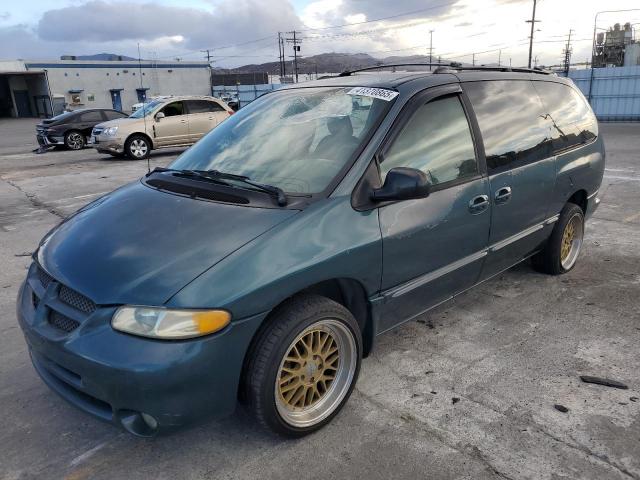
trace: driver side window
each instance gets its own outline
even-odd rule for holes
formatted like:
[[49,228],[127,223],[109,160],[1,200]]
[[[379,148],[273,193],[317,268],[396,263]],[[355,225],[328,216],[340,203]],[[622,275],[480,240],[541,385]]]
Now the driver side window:
[[183,115],[184,112],[183,107],[183,103],[180,101],[176,102],[173,102],[165,106],[161,111],[164,113],[165,117]]
[[478,169],[473,142],[468,122],[460,100],[456,95],[436,99],[423,105],[416,110],[385,153],[380,167],[383,181],[388,171],[397,167],[408,167],[418,169],[424,172],[432,185],[440,184],[477,175]]

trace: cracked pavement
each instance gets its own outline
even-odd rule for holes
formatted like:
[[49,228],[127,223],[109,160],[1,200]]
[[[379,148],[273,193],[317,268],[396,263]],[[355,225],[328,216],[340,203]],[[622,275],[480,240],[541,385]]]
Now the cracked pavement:
[[[364,360],[359,383],[342,413],[322,431],[300,440],[283,440],[258,429],[241,409],[229,418],[154,439],[137,439],[72,408],[47,388],[34,373],[15,315],[15,296],[40,238],[61,219],[95,198],[146,173],[146,162],[116,160],[87,149],[78,152],[56,151],[37,156],[29,151],[34,147],[34,120],[0,120],[0,295],[0,462],[0,479],[164,479],[325,478],[412,479],[640,479],[640,219],[640,124],[601,124],[608,155],[600,209],[587,225],[583,251],[574,271],[558,278],[537,274],[526,263],[516,267],[380,338],[372,356]],[[620,380],[630,387],[628,391],[582,383],[578,375],[594,375]],[[167,165],[181,150],[152,154],[151,167]],[[567,414],[554,410],[554,403],[568,407]]]

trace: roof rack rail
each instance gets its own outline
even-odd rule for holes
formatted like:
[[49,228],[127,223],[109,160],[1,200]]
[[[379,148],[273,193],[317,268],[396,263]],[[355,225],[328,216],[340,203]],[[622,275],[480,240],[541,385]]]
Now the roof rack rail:
[[403,63],[385,64],[367,67],[351,70],[346,70],[337,75],[340,77],[350,76],[354,73],[385,68],[389,68],[409,66],[433,66],[437,67],[433,72],[434,74],[443,73],[452,73],[458,71],[493,71],[508,72],[533,73],[547,75],[553,74],[553,72],[539,68],[512,67],[500,66],[464,66],[460,63],[456,62],[443,63]]

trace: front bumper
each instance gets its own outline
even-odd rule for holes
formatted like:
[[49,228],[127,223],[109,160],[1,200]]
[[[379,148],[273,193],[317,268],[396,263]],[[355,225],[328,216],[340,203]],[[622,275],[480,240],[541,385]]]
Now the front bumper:
[[104,135],[99,135],[97,136],[91,136],[90,139],[89,144],[97,150],[102,153],[116,153],[120,154],[124,152],[124,139],[117,137],[112,137]]
[[[17,306],[17,317],[26,339],[35,369],[49,387],[75,406],[96,417],[124,428],[133,434],[147,436],[208,418],[228,415],[235,409],[238,388],[245,353],[254,334],[264,318],[264,314],[233,322],[221,332],[197,339],[182,341],[164,341],[147,339],[118,332],[111,328],[110,321],[116,307],[98,307],[88,315],[79,315],[58,296],[62,285],[53,280],[43,289],[37,273],[38,267],[34,265],[20,291]],[[69,332],[62,330],[50,320],[54,311],[72,319],[85,317],[76,328]]]
[[45,147],[59,145],[64,145],[64,136],[58,135],[51,132],[37,131],[36,136],[38,144]]
[[585,215],[585,220],[591,217],[598,207],[601,201],[598,195],[600,191],[597,191],[591,195],[587,199],[587,205]]

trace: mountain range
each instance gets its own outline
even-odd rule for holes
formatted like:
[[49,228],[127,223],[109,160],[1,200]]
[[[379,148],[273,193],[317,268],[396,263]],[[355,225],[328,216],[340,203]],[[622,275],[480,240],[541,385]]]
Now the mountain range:
[[[302,57],[297,60],[299,74],[332,73],[338,73],[346,70],[355,69],[384,64],[405,63],[429,63],[429,55],[391,56],[381,58],[376,58],[370,55],[362,53],[353,54],[343,53],[324,53],[307,57]],[[280,75],[280,62],[268,62],[259,64],[249,64],[231,69],[213,69],[221,73],[243,73],[266,72],[273,75]],[[286,63],[287,76],[293,72],[293,61],[288,59]],[[437,62],[438,58],[433,58],[433,62]],[[409,71],[409,68],[402,68]]]

